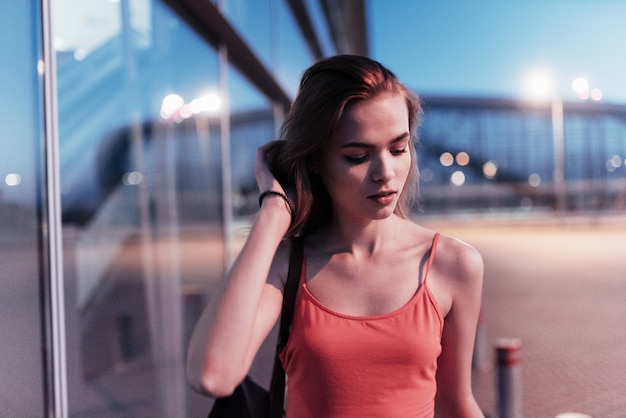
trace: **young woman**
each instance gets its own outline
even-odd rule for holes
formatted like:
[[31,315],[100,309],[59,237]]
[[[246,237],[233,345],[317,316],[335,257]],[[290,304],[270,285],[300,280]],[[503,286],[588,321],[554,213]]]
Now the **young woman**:
[[416,153],[413,145],[421,111],[419,100],[389,70],[373,60],[357,56],[337,56],[320,61],[305,72],[297,96],[283,127],[281,139],[259,149],[255,174],[260,191],[265,193],[244,247],[196,327],[189,350],[188,377],[195,390],[213,396],[229,395],[246,375],[259,348],[279,317],[289,260],[290,242],[284,238],[299,234],[304,240],[305,259],[290,337],[281,357],[287,376],[287,418],[324,417],[483,417],[471,391],[471,360],[481,297],[483,266],[480,253],[464,243],[423,228],[407,218],[417,187]]

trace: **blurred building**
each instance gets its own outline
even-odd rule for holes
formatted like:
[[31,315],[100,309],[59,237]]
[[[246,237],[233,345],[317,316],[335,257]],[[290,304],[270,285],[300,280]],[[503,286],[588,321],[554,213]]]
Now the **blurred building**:
[[504,214],[540,215],[571,212],[622,212],[626,206],[626,105],[601,102],[589,99],[576,102],[546,101],[542,102],[492,98],[462,97],[423,97],[425,116],[420,130],[421,142],[419,149],[422,205],[421,214],[456,213],[460,211],[484,215]]
[[[184,379],[184,363],[190,331],[206,301],[241,245],[250,215],[256,211],[258,194],[253,175],[256,147],[274,138],[295,93],[302,72],[317,59],[339,53],[368,54],[364,1],[300,0],[28,0],[3,3],[1,14],[0,147],[0,345],[3,357],[0,367],[0,416],[171,417],[206,415],[211,401],[191,392]],[[422,97],[426,113],[420,131],[421,196],[425,215],[469,211],[475,214],[623,209],[626,147],[626,109],[622,106],[587,102],[563,105],[563,149],[555,141],[551,108],[501,99]],[[269,338],[251,372],[262,382],[267,382],[274,342]]]

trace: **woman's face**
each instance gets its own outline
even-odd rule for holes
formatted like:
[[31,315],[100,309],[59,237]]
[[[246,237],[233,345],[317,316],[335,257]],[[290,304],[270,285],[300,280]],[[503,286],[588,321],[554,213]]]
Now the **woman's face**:
[[316,168],[331,198],[335,215],[344,215],[368,219],[383,219],[393,214],[402,191],[405,186],[412,162],[411,157],[411,139],[407,106],[402,95],[390,93],[383,93],[368,101],[350,103],[345,109],[336,128],[322,152]]

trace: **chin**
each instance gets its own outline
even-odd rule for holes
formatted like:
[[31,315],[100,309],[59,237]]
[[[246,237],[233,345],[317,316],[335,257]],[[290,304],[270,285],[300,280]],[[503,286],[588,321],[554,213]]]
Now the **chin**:
[[391,208],[391,207],[387,208],[384,208],[380,210],[375,212],[372,217],[375,220],[381,220],[386,219],[394,215],[395,211],[395,207]]

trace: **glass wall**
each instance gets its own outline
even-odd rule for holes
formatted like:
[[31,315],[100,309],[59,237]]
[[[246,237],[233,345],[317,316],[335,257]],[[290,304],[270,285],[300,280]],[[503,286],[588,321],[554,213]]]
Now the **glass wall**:
[[[267,79],[257,80],[248,67],[244,72],[229,63],[229,50],[202,37],[162,0],[33,0],[21,2],[3,2],[0,11],[0,48],[0,113],[3,117],[0,160],[0,346],[2,350],[0,416],[141,417],[205,416],[212,401],[190,391],[183,371],[190,332],[213,289],[243,242],[251,216],[259,206],[253,171],[257,146],[275,138],[285,109],[285,94],[268,85]],[[263,24],[241,36],[287,95],[295,93],[300,75],[313,59],[286,2],[282,0],[218,2],[237,24]],[[260,383],[269,383],[275,339],[272,333],[250,371]]]
[[[223,12],[240,34],[250,45],[263,63],[275,76],[278,81],[291,96],[295,95],[302,72],[313,62],[313,57],[285,0],[268,0],[246,1],[224,0]],[[321,28],[319,20],[313,20],[313,24],[317,25],[318,33],[328,35],[328,28]],[[312,20],[317,16],[311,13]]]
[[183,369],[187,338],[212,284],[221,276],[224,268],[221,143],[218,114],[220,104],[217,54],[161,3],[149,1],[90,2],[63,0],[55,10],[55,35],[58,63],[59,130],[63,207],[68,368],[69,416],[178,416],[200,401],[187,388]]
[[[228,65],[227,54],[221,55],[161,2],[145,0],[97,1],[88,6],[80,0],[58,0],[55,11],[55,38],[58,61],[59,132],[64,241],[68,367],[68,392],[70,416],[166,416],[201,416],[207,413],[211,401],[193,393],[185,382],[184,365],[187,343],[193,326],[213,288],[237,250],[252,209],[254,155],[257,146],[274,138],[276,127],[272,103],[234,68]],[[270,369],[262,363],[253,369],[262,379]]]
[[44,162],[43,71],[40,18],[40,10],[37,1],[2,2],[0,9],[0,25],[2,32],[0,39],[0,70],[2,77],[0,84],[0,113],[2,119],[0,163],[0,350],[2,357],[0,364],[0,417],[24,416],[41,417],[47,409],[46,400],[50,390],[47,379],[49,369],[44,369],[44,358],[50,347],[46,345],[44,322],[48,319],[43,303],[48,298],[44,288],[47,266],[44,236],[46,196],[44,192],[45,166]]

